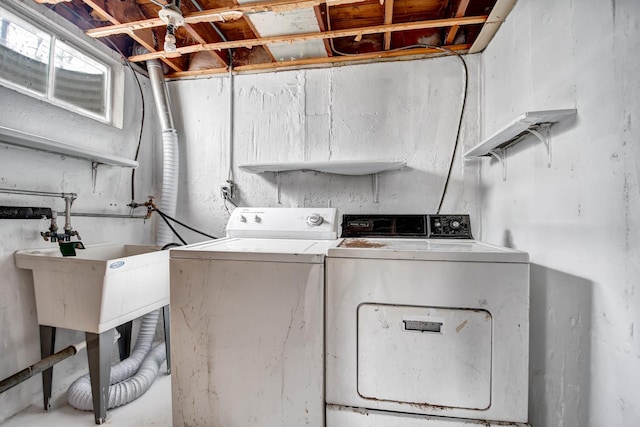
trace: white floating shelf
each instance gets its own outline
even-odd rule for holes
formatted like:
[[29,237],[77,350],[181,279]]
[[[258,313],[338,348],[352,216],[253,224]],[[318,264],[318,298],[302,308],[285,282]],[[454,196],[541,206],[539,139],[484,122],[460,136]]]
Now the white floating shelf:
[[386,171],[400,169],[406,166],[406,160],[377,161],[341,160],[330,161],[312,162],[307,161],[293,162],[262,163],[238,165],[239,168],[247,172],[257,174],[267,172],[271,172],[275,173],[291,171],[314,171],[332,174],[345,175],[362,175],[375,174]]
[[526,136],[530,134],[537,137],[548,146],[548,141],[544,140],[538,131],[542,130],[546,130],[555,123],[574,116],[578,113],[576,109],[564,109],[562,110],[532,111],[523,113],[510,123],[465,153],[464,158],[470,158],[495,155],[496,150],[503,150],[521,140]]
[[0,142],[16,146],[82,159],[91,161],[92,163],[133,168],[138,168],[139,162],[121,157],[102,153],[60,142],[44,137],[31,134],[0,126]]
[[336,160],[332,161],[321,161],[311,162],[307,161],[293,162],[262,163],[238,165],[240,169],[250,173],[259,174],[267,172],[271,172],[276,174],[277,188],[277,203],[281,203],[280,190],[280,173],[292,171],[313,171],[331,174],[352,176],[373,175],[373,186],[374,202],[377,203],[379,191],[378,180],[378,174],[381,172],[400,169],[406,166],[406,160],[392,160],[388,161],[378,160]]

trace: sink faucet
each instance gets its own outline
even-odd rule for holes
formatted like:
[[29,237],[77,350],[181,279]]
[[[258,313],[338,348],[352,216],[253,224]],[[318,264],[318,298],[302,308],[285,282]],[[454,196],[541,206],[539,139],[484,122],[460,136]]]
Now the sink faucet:
[[73,236],[77,236],[78,240],[82,240],[79,234],[76,230],[72,229],[70,218],[71,214],[70,213],[71,206],[73,202],[77,197],[77,193],[61,193],[65,201],[65,224],[63,228],[64,232],[62,233],[58,233],[57,218],[57,213],[52,210],[51,223],[49,229],[49,231],[40,233],[45,241],[58,242],[69,242]]

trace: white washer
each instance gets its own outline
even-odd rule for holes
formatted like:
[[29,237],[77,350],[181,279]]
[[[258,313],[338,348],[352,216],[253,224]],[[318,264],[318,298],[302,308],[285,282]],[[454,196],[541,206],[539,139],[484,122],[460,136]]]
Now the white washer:
[[337,244],[337,214],[335,209],[279,208],[238,208],[233,213],[227,227],[228,238],[172,249],[170,262],[171,288],[172,391],[173,425],[236,427],[324,426],[325,403],[324,396],[324,260],[327,249]]
[[478,423],[484,425],[526,425],[528,414],[529,266],[527,253],[468,240],[449,240],[376,238],[348,239],[328,251],[326,262],[327,275],[326,318],[326,371],[327,427],[399,426],[406,427],[460,427]]

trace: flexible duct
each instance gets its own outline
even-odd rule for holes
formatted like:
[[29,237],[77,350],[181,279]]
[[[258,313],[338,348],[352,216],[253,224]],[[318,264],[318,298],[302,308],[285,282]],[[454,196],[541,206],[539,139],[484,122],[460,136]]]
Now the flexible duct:
[[[161,344],[150,350],[159,317],[159,310],[143,316],[135,347],[130,357],[111,367],[108,405],[109,409],[123,405],[136,399],[144,393],[156,379],[160,366],[166,358],[165,345]],[[174,126],[161,63],[157,60],[148,60],[147,66],[162,133],[163,147],[163,177],[159,208],[169,216],[175,217],[177,202],[179,157],[177,132]],[[68,402],[74,407],[84,410],[93,410],[92,398],[89,374],[77,379],[68,389]],[[156,244],[163,247],[173,242],[173,233],[164,222],[158,221]]]
[[[111,367],[108,408],[113,408],[128,403],[141,395],[149,388],[156,378],[160,367],[165,358],[165,348],[163,344],[158,345],[150,352],[160,311],[155,311],[143,317],[135,347],[130,357]],[[92,394],[89,373],[78,378],[69,388],[67,397],[69,403],[77,409],[86,410],[93,410]]]
[[[162,132],[163,146],[163,171],[162,192],[159,206],[161,211],[171,217],[175,217],[177,204],[178,174],[179,157],[177,132],[174,127],[173,118],[171,113],[168,95],[166,90],[162,64],[157,60],[148,60],[147,65],[153,93]],[[163,222],[159,221],[157,235],[156,244],[160,246],[173,242],[173,234],[169,227]]]

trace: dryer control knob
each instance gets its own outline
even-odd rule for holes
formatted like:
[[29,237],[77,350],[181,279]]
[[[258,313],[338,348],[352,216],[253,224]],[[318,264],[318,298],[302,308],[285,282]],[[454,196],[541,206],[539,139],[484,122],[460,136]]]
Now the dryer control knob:
[[255,215],[254,218],[254,222],[259,223],[261,222],[261,218],[257,215]]
[[247,222],[247,218],[244,215],[240,215],[240,219],[239,217],[240,222]]
[[311,213],[313,214],[308,215],[306,219],[306,223],[310,226],[317,226],[321,225],[324,221],[323,217],[319,214],[315,213]]

